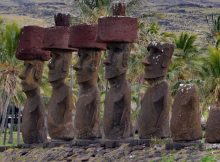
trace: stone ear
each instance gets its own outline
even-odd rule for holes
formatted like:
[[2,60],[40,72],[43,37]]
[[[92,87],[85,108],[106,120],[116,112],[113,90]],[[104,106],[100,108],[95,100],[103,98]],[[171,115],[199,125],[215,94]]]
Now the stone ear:
[[96,71],[97,67],[96,62],[94,61],[92,61],[91,68],[92,72]]
[[123,67],[127,67],[128,65],[128,61],[131,48],[130,44],[125,47],[125,52],[123,54],[123,59],[122,57],[123,61],[122,59],[122,65]]
[[168,67],[171,61],[172,56],[174,51],[174,46],[172,45],[166,45],[165,47],[161,49],[162,52],[165,56],[164,60],[162,64],[163,69],[164,68]]
[[128,65],[128,55],[124,53],[123,56],[122,60],[123,58],[122,63],[123,67],[127,67]]
[[68,58],[67,60],[66,56],[64,56],[63,61],[62,70],[63,72],[67,72],[68,70],[68,64],[69,66],[68,62]]
[[36,63],[34,67],[33,68],[33,72],[34,78],[38,81],[41,79],[43,70],[43,66],[42,65],[37,63],[37,65]]

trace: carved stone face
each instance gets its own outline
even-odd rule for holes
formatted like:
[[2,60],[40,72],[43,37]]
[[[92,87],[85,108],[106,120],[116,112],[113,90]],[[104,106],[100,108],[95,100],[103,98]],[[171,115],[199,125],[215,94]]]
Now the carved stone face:
[[74,67],[74,68],[76,71],[77,82],[79,83],[79,84],[90,80],[97,79],[97,72],[99,64],[100,56],[101,52],[99,50],[87,49],[80,49],[78,53],[79,56],[77,64]]
[[20,72],[19,77],[21,80],[22,90],[25,92],[33,90],[37,88],[38,88],[42,75],[43,69],[43,61],[34,60],[32,61],[24,61],[24,67],[21,73]]
[[168,44],[164,44],[162,45],[155,42],[154,44],[150,44],[148,47],[148,49],[150,53],[144,60],[143,63],[145,67],[145,79],[148,80],[156,78],[164,77],[166,74],[170,63],[174,48],[173,45]]
[[122,74],[126,73],[127,69],[128,56],[129,58],[131,47],[130,49],[130,44],[126,43],[111,43],[109,44],[108,45],[108,55],[105,61],[104,62],[106,70],[105,69],[106,74],[105,75],[106,79],[110,79],[118,76]]
[[71,59],[71,52],[56,50],[55,50],[51,52],[51,56],[52,58],[49,63],[48,65],[49,69],[48,78],[51,83],[55,81],[64,79],[68,74],[69,66]]

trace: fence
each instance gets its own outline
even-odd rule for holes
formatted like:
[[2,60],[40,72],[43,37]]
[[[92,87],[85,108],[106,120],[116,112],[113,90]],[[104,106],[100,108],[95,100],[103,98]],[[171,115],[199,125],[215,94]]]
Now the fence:
[[[4,120],[2,119],[4,118],[0,117],[0,125],[2,125],[4,126],[0,128],[0,146],[3,145],[3,146],[8,145],[17,145],[21,144],[21,133],[20,129],[22,118],[21,112],[21,108],[18,108],[13,105],[9,105],[6,112],[6,116]],[[2,123],[3,122],[5,123]]]

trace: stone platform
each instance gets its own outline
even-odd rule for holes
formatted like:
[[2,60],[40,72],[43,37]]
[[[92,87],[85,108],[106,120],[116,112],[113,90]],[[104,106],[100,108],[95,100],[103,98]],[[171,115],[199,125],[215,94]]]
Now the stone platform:
[[[130,138],[132,139],[120,140],[114,140],[102,139],[88,140],[84,140],[80,139],[68,141],[56,140],[52,140],[49,142],[42,144],[21,144],[17,146],[0,146],[0,152],[3,152],[8,149],[13,148],[21,148],[19,149],[28,148],[35,148],[37,147],[50,148],[62,146],[75,147],[73,146],[83,147],[87,147],[91,145],[98,145],[105,148],[115,148],[119,147],[124,144],[128,144],[129,147],[138,146],[144,145],[145,147],[149,147],[153,145],[154,145],[154,141],[150,139],[140,139]],[[178,150],[183,149],[187,147],[196,147],[200,149],[204,148],[205,149],[215,148],[218,149],[220,148],[220,144],[214,144],[202,143],[200,140],[187,142],[186,141],[182,142],[173,142],[173,141],[169,139],[165,139],[164,142],[166,150]]]
[[88,146],[92,144],[98,144],[103,147],[110,148],[114,148],[119,147],[123,144],[129,144],[129,146],[145,145],[145,146],[149,147],[150,145],[151,140],[149,139],[134,139],[118,140],[100,139],[89,140],[79,139],[75,139],[77,140],[67,141],[53,140],[50,142],[44,144],[44,147],[56,147],[61,145],[65,145],[74,146],[84,147]]
[[130,138],[132,139],[121,140],[117,140],[99,139],[89,140],[79,139],[68,141],[56,140],[52,140],[46,143],[40,144],[22,144],[15,146],[0,146],[0,152],[2,152],[8,149],[13,148],[18,148],[22,149],[27,148],[35,148],[37,147],[50,148],[62,146],[71,146],[69,147],[75,146],[82,147],[86,147],[90,145],[100,145],[101,147],[110,148],[114,148],[119,147],[123,144],[128,144],[129,146],[133,146],[144,145],[147,147],[149,147],[151,143],[151,140],[149,139],[136,139]]
[[200,141],[202,140],[199,140],[195,141],[185,141],[171,142],[166,144],[166,150],[180,150],[185,148],[186,147],[195,147],[202,148],[203,146],[202,142]]

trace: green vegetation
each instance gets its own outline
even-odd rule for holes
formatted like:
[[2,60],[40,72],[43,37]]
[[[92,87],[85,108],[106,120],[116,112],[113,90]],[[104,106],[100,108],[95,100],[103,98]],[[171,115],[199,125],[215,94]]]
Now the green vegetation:
[[[17,146],[17,132],[13,132],[13,143],[10,143],[8,142],[10,133],[11,132],[7,131],[6,141],[5,146]],[[3,135],[1,136],[2,138],[0,138],[0,145],[3,145],[4,141],[3,143]],[[23,142],[21,134],[20,135],[20,144],[24,143]]]
[[171,153],[172,154],[162,156],[162,160],[160,161],[165,162],[174,162],[175,160],[175,155]]
[[204,157],[201,159],[201,162],[216,162],[216,161],[213,156],[208,155]]

